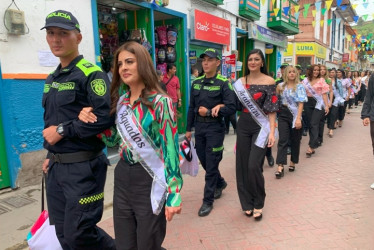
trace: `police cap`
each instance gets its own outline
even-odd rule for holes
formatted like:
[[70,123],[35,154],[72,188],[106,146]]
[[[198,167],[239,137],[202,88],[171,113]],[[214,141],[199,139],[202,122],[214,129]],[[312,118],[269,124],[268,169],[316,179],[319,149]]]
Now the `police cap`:
[[221,60],[220,54],[219,54],[217,50],[213,48],[209,48],[205,50],[204,53],[203,52],[200,56],[200,58],[204,58],[202,57],[207,56],[211,58],[218,58],[216,59]]
[[302,69],[301,65],[300,64],[296,64],[295,67],[298,69]]
[[282,63],[280,67],[281,68],[285,68],[290,65],[287,63]]
[[47,15],[46,19],[45,26],[41,28],[41,30],[50,27],[57,27],[68,30],[72,30],[77,29],[80,33],[80,28],[78,20],[71,14],[73,13],[63,10],[57,10]]

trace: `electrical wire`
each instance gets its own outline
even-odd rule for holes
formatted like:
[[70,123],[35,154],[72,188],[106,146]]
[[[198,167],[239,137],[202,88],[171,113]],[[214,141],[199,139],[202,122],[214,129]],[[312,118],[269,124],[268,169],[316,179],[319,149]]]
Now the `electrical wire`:
[[[12,5],[13,3],[19,11],[21,11],[17,5],[15,1],[16,0],[12,0],[11,4],[7,7],[4,13],[3,20],[4,25],[8,32],[10,32],[10,29],[6,26],[5,17],[8,10]],[[28,34],[29,32],[30,31],[28,26],[26,22],[25,22],[24,26],[25,25],[27,29],[27,32],[24,34]]]

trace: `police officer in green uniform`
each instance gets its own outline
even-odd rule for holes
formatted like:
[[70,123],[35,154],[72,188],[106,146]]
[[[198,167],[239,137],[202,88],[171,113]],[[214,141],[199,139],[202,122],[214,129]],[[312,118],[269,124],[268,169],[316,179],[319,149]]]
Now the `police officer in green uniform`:
[[281,77],[275,79],[276,85],[277,85],[285,80],[283,78],[284,72],[286,67],[290,65],[287,63],[282,63],[280,68],[281,70]]
[[[56,234],[63,249],[115,249],[114,240],[105,232],[95,225],[101,220],[103,209],[104,189],[108,160],[102,151],[105,145],[96,135],[115,123],[109,115],[110,109],[109,80],[105,72],[79,55],[78,47],[82,39],[78,21],[69,11],[57,10],[47,16],[45,26],[41,29],[46,29],[46,40],[53,54],[60,59],[60,63],[56,70],[49,75],[45,83],[42,103],[44,110],[44,148],[49,151],[42,167],[47,176],[46,181],[47,198],[50,223],[55,225]],[[93,112],[97,117],[97,123],[84,123],[78,120],[78,116],[83,107],[93,107]]]
[[196,149],[199,160],[206,172],[203,203],[198,213],[199,216],[207,216],[213,208],[214,199],[220,198],[222,191],[228,185],[222,177],[218,168],[220,162],[222,158],[223,148],[223,144],[225,133],[225,125],[222,117],[232,115],[236,110],[236,97],[231,85],[226,78],[221,75],[216,73],[217,68],[220,64],[221,57],[216,49],[209,48],[199,57],[203,59],[202,66],[205,73],[203,76],[196,78],[191,87],[190,103],[188,111],[186,138],[191,140],[191,130],[194,123],[195,127],[195,133]]
[[301,74],[302,72],[302,68],[300,64],[296,64],[295,67],[297,68],[300,78],[300,82],[305,79],[306,76]]

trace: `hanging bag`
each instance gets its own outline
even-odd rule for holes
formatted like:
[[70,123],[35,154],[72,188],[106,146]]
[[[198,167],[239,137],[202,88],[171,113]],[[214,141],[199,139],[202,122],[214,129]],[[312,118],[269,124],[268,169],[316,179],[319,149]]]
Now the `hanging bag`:
[[147,40],[145,29],[142,29],[143,35],[143,40],[142,45],[146,48],[148,52],[151,52],[152,51],[152,47],[151,43]]
[[41,214],[32,227],[27,237],[27,240],[30,250],[62,250],[62,248],[56,234],[55,227],[54,225],[50,225],[49,220],[48,212],[44,208],[44,194],[45,174],[43,173],[42,181],[41,204]]
[[177,36],[178,36],[178,32],[177,28],[173,26],[169,26],[167,29],[167,41],[168,45],[174,46],[176,44]]

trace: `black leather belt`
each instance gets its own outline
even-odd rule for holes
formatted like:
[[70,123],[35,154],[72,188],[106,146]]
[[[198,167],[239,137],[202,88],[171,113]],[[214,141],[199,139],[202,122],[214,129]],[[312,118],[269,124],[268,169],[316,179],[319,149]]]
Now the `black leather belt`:
[[68,163],[75,163],[87,161],[91,160],[103,154],[102,150],[98,152],[86,151],[80,151],[78,152],[70,153],[56,154],[49,152],[47,156],[47,158],[53,161],[54,162],[67,164]]
[[222,117],[214,117],[208,116],[210,117],[205,117],[197,115],[196,117],[196,121],[199,122],[205,123],[220,122],[222,121]]

